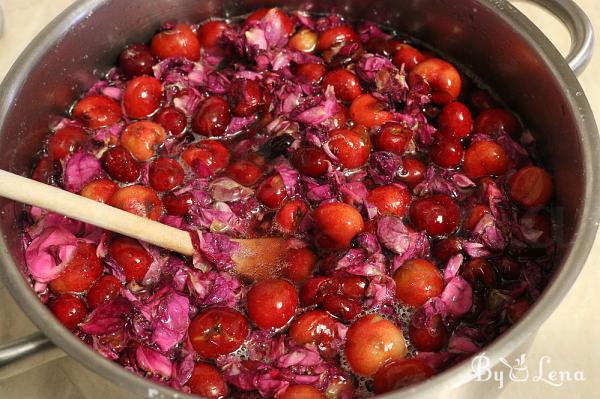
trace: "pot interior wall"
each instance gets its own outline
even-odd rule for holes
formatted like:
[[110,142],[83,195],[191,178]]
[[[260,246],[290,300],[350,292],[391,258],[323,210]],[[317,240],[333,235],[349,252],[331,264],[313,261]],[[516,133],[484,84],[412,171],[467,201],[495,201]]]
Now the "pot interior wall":
[[[553,76],[553,72],[508,23],[499,18],[492,9],[490,3],[484,4],[474,0],[415,0],[393,1],[377,0],[354,2],[344,0],[294,1],[284,2],[287,9],[301,9],[313,12],[338,12],[351,18],[371,20],[397,29],[425,41],[481,76],[506,102],[522,116],[539,140],[542,156],[555,178],[556,196],[561,222],[560,237],[563,254],[573,237],[584,192],[584,181],[581,143],[576,130],[576,117],[569,109],[563,88]],[[7,114],[0,128],[1,168],[23,174],[31,170],[33,156],[40,148],[49,128],[59,119],[74,100],[113,64],[124,45],[138,41],[147,41],[163,21],[183,20],[198,21],[211,17],[233,16],[247,13],[260,6],[277,5],[277,1],[166,0],[158,1],[134,0],[122,1],[89,1],[98,5],[94,13],[78,15],[64,31],[62,39],[49,45],[46,52],[35,53],[36,66],[21,80],[19,89],[0,100],[13,103],[6,104]],[[18,264],[23,264],[18,231],[19,207],[1,199],[1,227]]]

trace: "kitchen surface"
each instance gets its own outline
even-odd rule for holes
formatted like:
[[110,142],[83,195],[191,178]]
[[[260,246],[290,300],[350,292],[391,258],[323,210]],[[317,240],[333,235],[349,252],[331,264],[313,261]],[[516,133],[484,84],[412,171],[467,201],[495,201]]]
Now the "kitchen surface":
[[[522,370],[511,374],[511,367],[506,366],[504,375],[498,375],[498,386],[505,385],[499,398],[508,399],[543,398],[547,399],[596,397],[600,374],[600,310],[598,291],[600,284],[600,274],[597,269],[600,258],[600,240],[596,236],[596,242],[581,275],[566,298],[540,329],[520,366],[527,366],[529,374],[526,381],[510,381],[512,376],[523,376]],[[129,397],[72,360],[65,357],[4,381],[0,381],[0,399],[56,399]],[[0,7],[4,15],[3,31],[0,15],[0,79],[3,78],[18,55],[40,30],[73,1],[69,0],[0,0]],[[22,313],[0,281],[0,345],[33,332],[37,329]],[[570,42],[567,30],[556,18],[527,1],[514,2],[551,40],[563,54],[567,54]],[[594,111],[600,115],[600,46],[596,45],[594,57],[588,67],[580,76],[580,80]],[[575,0],[591,18],[598,36],[600,36],[600,2],[596,0]],[[517,359],[505,359],[512,367],[518,364]]]

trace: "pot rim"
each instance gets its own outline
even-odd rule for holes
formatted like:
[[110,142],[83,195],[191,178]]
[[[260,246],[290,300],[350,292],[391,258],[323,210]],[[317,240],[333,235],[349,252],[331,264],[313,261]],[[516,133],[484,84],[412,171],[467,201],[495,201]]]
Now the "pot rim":
[[[570,89],[565,94],[569,108],[575,112],[583,156],[583,170],[585,181],[584,205],[574,234],[577,238],[563,260],[564,267],[557,271],[553,279],[526,315],[519,323],[486,346],[484,352],[490,359],[492,367],[501,357],[506,356],[517,349],[537,330],[564,298],[579,274],[588,256],[595,238],[600,216],[600,208],[593,205],[600,202],[600,188],[597,183],[600,176],[600,163],[594,162],[593,156],[600,150],[600,139],[590,106],[576,77],[560,54],[544,34],[526,17],[506,0],[478,0],[480,7],[489,9],[505,22],[513,27],[549,68],[556,80],[561,82]],[[150,398],[192,398],[196,397],[152,382],[130,372],[121,366],[100,356],[57,322],[31,289],[11,257],[4,235],[0,240],[0,256],[3,260],[0,269],[0,274],[11,294],[28,317],[55,344],[86,367],[117,385]],[[34,69],[45,50],[62,38],[72,26],[88,18],[92,12],[103,5],[104,0],[83,0],[71,5],[46,26],[31,42],[13,65],[0,86],[0,98],[13,99],[30,73]],[[463,362],[422,383],[383,395],[382,398],[403,397],[415,394],[435,397],[443,386],[444,391],[464,384],[474,379],[470,362]],[[12,104],[3,100],[0,104],[0,130]]]

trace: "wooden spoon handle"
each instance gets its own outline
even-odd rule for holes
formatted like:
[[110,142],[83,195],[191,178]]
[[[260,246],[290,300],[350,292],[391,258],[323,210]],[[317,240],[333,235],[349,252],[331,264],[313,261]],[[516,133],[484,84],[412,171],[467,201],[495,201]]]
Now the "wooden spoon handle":
[[193,255],[194,251],[190,236],[187,232],[176,228],[147,219],[52,186],[41,183],[0,169],[0,196],[58,213],[77,220],[117,233],[141,240],[157,246],[189,256]]

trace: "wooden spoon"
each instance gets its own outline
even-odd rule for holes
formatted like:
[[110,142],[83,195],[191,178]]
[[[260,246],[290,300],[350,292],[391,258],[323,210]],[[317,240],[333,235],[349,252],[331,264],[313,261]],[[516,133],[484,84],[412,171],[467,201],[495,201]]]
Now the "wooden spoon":
[[[2,170],[0,170],[0,196],[51,211],[110,231],[128,236],[187,256],[191,256],[195,253],[189,232],[156,222],[55,187]],[[236,266],[236,273],[242,277],[257,280],[278,276],[284,266],[284,255],[288,248],[286,240],[278,237],[251,239],[232,239],[240,244],[240,249],[234,254],[232,258]]]

